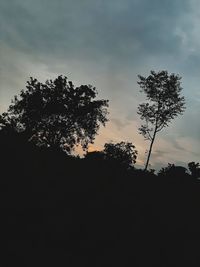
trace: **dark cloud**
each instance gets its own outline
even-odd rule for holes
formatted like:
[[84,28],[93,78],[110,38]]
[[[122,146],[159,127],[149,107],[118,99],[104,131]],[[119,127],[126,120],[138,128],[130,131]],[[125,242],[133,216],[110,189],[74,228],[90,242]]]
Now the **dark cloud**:
[[[146,97],[139,93],[139,88],[137,84],[137,74],[147,75],[151,69],[159,70],[166,69],[170,72],[179,73],[183,78],[184,95],[187,99],[187,109],[182,120],[177,120],[160,136],[170,142],[178,152],[184,148],[165,132],[173,132],[177,138],[189,136],[195,140],[199,140],[200,128],[198,120],[200,96],[199,91],[200,78],[198,69],[200,65],[200,40],[198,33],[199,25],[198,14],[194,12],[199,8],[198,1],[192,0],[170,0],[166,1],[156,0],[59,0],[0,0],[0,55],[1,59],[0,74],[1,87],[0,92],[0,111],[7,105],[11,97],[24,87],[29,75],[44,80],[58,74],[65,74],[76,83],[92,83],[100,92],[100,96],[110,100],[111,120],[120,132],[126,125],[139,125],[140,123],[137,113],[137,106]],[[156,158],[163,158],[167,155],[157,151]],[[134,137],[138,134],[137,129],[133,129]]]
[[2,29],[1,37],[3,41],[7,42],[15,47],[31,53],[37,53],[51,57],[70,58],[89,58],[93,60],[100,60],[103,55],[116,63],[118,60],[121,65],[121,60],[128,62],[140,58],[154,54],[165,54],[172,53],[176,55],[180,49],[181,39],[173,30],[180,25],[180,20],[190,9],[189,2],[185,0],[168,1],[164,3],[158,0],[154,0],[150,1],[146,0],[140,1],[124,0],[123,2],[118,0],[107,1],[99,0],[95,1],[89,0],[69,1],[40,1],[36,0],[32,1],[9,1],[2,0],[0,4],[1,16],[0,20]]

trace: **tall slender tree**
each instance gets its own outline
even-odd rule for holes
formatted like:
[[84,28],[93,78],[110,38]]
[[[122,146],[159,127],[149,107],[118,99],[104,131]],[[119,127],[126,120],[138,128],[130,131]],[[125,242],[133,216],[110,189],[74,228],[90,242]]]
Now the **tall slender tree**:
[[138,109],[138,113],[140,117],[144,122],[139,129],[140,134],[142,134],[146,140],[150,140],[150,147],[148,153],[147,160],[145,166],[145,170],[147,170],[153,146],[157,133],[159,132],[165,127],[169,126],[169,123],[176,117],[184,112],[185,108],[185,98],[180,95],[182,90],[181,83],[180,84],[181,76],[174,74],[168,74],[168,72],[164,70],[157,72],[151,71],[149,76],[145,77],[138,75],[139,80],[138,83],[140,87],[142,92],[146,93],[146,102],[139,105]]

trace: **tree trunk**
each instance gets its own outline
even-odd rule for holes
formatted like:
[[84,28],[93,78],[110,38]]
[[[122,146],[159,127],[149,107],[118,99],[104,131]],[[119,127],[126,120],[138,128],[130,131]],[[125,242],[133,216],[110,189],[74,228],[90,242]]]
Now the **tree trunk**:
[[153,144],[155,139],[157,128],[158,127],[155,127],[154,134],[153,133],[153,138],[152,138],[149,150],[147,159],[144,170],[146,171],[148,167],[149,162],[152,150]]

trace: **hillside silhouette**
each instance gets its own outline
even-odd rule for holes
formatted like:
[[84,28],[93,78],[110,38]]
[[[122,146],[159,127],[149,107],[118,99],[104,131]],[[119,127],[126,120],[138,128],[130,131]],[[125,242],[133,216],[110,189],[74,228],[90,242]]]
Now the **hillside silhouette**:
[[47,81],[44,85],[33,79],[28,84],[28,92],[21,91],[21,99],[15,98],[14,104],[9,107],[8,112],[1,115],[0,122],[1,176],[0,182],[1,194],[1,266],[88,266],[164,266],[199,266],[200,232],[200,219],[199,208],[200,200],[199,163],[188,161],[188,169],[170,163],[156,174],[154,170],[148,170],[136,169],[134,165],[137,158],[137,151],[134,145],[128,142],[112,143],[105,144],[103,151],[87,152],[83,158],[72,156],[71,150],[79,143],[86,152],[88,144],[92,143],[99,128],[100,123],[104,125],[107,120],[108,100],[93,100],[96,96],[95,88],[88,86],[75,87],[64,77],[60,76],[54,81]]

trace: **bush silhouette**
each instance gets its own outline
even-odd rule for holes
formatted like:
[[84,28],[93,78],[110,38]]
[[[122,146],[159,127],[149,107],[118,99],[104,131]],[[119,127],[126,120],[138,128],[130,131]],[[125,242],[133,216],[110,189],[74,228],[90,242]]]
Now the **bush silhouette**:
[[200,165],[199,163],[191,162],[189,164],[188,162],[188,167],[191,173],[192,177],[196,179],[199,178],[200,178]]

